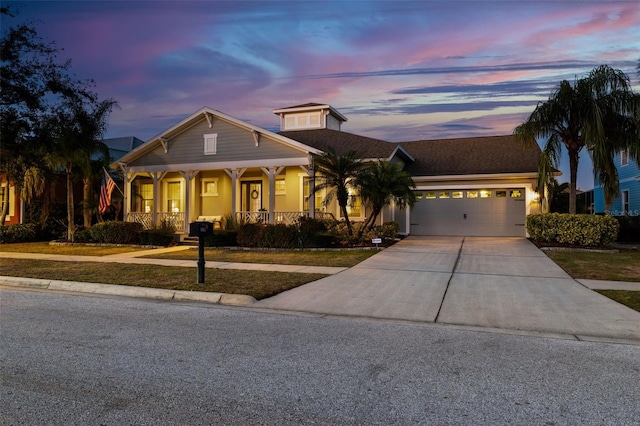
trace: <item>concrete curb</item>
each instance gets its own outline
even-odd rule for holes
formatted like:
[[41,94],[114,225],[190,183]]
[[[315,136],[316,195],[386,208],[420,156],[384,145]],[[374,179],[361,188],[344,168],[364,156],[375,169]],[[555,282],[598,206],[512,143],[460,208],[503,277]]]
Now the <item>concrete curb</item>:
[[131,297],[139,297],[165,300],[192,301],[235,306],[251,306],[257,301],[254,297],[246,295],[226,294],[209,292],[187,291],[171,290],[108,284],[78,282],[15,277],[0,276],[0,285],[19,287],[73,292]]

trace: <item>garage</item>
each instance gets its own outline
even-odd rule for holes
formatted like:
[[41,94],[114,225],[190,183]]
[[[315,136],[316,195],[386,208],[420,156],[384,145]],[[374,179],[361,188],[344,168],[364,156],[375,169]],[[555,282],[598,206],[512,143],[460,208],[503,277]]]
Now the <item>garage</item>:
[[485,189],[467,188],[469,189],[440,189],[415,191],[417,201],[411,211],[410,220],[410,234],[415,235],[489,236],[513,236],[524,237],[526,212],[525,197],[526,192],[523,188]]

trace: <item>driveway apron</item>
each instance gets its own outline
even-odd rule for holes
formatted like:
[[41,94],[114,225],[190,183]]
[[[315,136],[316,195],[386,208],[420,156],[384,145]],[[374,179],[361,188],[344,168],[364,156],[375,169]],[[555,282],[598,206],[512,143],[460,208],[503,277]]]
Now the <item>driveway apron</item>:
[[258,302],[253,306],[326,314],[442,323],[447,324],[566,334],[577,336],[640,340],[640,313],[615,302],[589,289],[569,276],[540,250],[524,238],[484,237],[409,237],[345,271],[302,286]]

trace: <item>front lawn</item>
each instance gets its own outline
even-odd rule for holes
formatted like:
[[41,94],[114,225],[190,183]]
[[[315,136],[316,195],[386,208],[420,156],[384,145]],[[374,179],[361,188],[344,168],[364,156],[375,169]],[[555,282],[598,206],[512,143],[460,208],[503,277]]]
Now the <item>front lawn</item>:
[[249,295],[259,299],[270,297],[279,293],[326,276],[322,274],[277,272],[269,271],[233,270],[206,268],[205,273],[205,283],[197,285],[197,268],[173,267],[150,265],[85,262],[68,262],[22,259],[0,259],[1,275],[8,276],[111,284],[158,288],[176,290],[199,291]]
[[[378,250],[328,250],[324,251],[316,250],[295,251],[283,250],[255,250],[205,249],[205,261],[252,263],[320,266],[343,267],[351,267],[376,254]],[[189,249],[189,250],[160,254],[151,253],[143,257],[161,259],[198,260],[198,249]]]
[[640,312],[640,291],[616,290],[594,290],[599,293],[626,306],[639,312]]
[[640,251],[636,250],[621,250],[617,253],[613,253],[592,251],[572,251],[549,250],[544,252],[555,262],[570,275],[574,278],[581,279],[640,282]]
[[0,252],[16,252],[31,253],[48,254],[71,255],[102,256],[125,253],[134,251],[149,250],[148,248],[125,246],[108,246],[74,245],[50,245],[49,242],[31,242],[27,243],[6,243],[0,244]]

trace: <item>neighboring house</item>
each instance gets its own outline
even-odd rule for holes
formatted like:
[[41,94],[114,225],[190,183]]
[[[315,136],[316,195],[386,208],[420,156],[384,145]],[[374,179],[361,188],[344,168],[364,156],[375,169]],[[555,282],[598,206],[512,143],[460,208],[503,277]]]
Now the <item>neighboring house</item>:
[[23,202],[21,200],[14,184],[6,180],[6,175],[3,171],[0,175],[0,212],[3,207],[5,192],[9,191],[9,199],[8,212],[5,221],[5,225],[10,225],[22,223],[22,212],[24,208]]
[[[24,201],[20,197],[18,192],[13,184],[6,182],[4,172],[0,174],[0,203],[2,203],[4,191],[9,190],[10,197],[8,214],[4,225],[20,224],[24,222],[23,212],[25,211]],[[117,161],[121,156],[143,144],[143,141],[135,137],[120,137],[101,140],[108,148],[111,161]],[[56,180],[54,200],[55,198],[55,203],[66,204],[66,181],[64,176],[61,174]],[[82,200],[82,182],[74,183],[74,199],[78,202]],[[100,159],[97,155],[95,159]]]
[[594,207],[595,213],[607,213],[616,216],[631,215],[636,216],[640,216],[640,169],[637,163],[631,158],[628,150],[619,151],[614,158],[614,162],[618,173],[620,188],[620,193],[619,197],[615,199],[607,211],[604,198],[604,191],[597,178],[594,179]]
[[[275,133],[208,107],[202,108],[123,156],[110,167],[123,170],[125,195],[124,210],[126,220],[139,222],[149,228],[167,220],[175,225],[180,233],[188,233],[188,224],[199,219],[216,220],[231,215],[243,220],[267,223],[293,223],[301,216],[331,215],[340,220],[340,213],[336,202],[324,205],[325,193],[317,192],[313,197],[313,158],[331,145],[338,154],[353,150],[358,152],[363,160],[387,160],[401,163],[414,177],[418,201],[413,209],[404,211],[391,206],[383,212],[380,221],[397,220],[402,234],[427,235],[486,235],[525,236],[525,218],[527,214],[545,210],[537,198],[537,169],[540,150],[537,146],[524,148],[509,136],[392,143],[340,131],[347,118],[329,105],[312,103],[274,110],[281,120],[281,133]],[[356,221],[366,218],[366,208],[353,191],[349,215]]]

